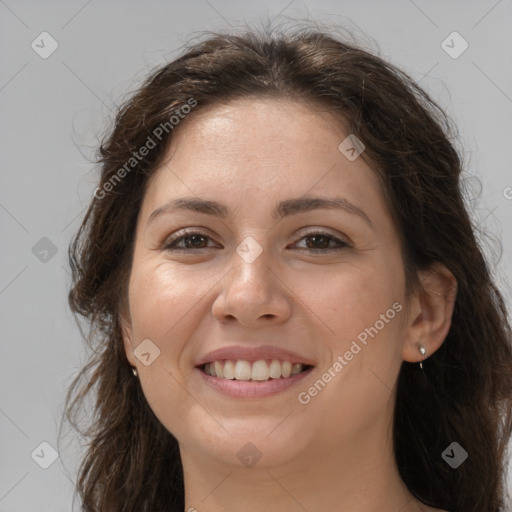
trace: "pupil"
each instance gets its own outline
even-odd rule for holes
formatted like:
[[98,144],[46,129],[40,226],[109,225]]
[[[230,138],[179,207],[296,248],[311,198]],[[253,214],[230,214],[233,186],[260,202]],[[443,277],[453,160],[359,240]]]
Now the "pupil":
[[[313,236],[308,239],[313,241],[313,248],[327,248],[329,243],[329,239],[325,236],[323,235],[319,235],[321,236]],[[320,241],[318,240],[322,240],[327,243],[318,245],[316,242]],[[311,248],[311,245],[308,241],[308,247]]]
[[188,237],[190,243],[188,244],[189,246],[192,245],[195,247],[199,246],[201,242],[201,239],[205,240],[204,239],[203,235],[193,235]]

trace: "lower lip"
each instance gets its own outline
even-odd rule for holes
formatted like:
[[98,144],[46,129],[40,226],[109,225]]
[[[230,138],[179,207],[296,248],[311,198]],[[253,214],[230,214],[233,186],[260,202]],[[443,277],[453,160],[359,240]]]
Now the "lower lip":
[[217,391],[228,396],[238,398],[262,398],[271,396],[277,394],[290,388],[311,373],[312,368],[293,376],[286,378],[273,379],[266,381],[247,381],[226,379],[214,377],[208,375],[198,368],[196,369],[200,374],[205,383]]

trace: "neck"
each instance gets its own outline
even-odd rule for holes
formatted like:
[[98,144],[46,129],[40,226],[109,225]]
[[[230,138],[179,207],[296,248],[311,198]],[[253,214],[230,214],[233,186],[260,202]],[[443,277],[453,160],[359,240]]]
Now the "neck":
[[235,464],[229,465],[202,452],[192,451],[180,445],[185,481],[185,511],[196,511],[222,512],[240,510],[247,512],[270,512],[286,510],[293,512],[320,510],[335,510],[339,512],[355,512],[373,510],[381,512],[418,512],[418,502],[408,491],[398,472],[393,452],[391,428],[384,429],[381,425],[375,425],[371,432],[365,431],[349,443],[334,443],[324,442],[301,452],[292,460],[280,465],[264,465],[264,457],[252,467],[248,468]]

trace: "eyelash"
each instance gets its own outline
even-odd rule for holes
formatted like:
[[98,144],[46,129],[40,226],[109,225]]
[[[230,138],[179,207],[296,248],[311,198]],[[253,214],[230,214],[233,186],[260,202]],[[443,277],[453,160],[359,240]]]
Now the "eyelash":
[[[164,244],[163,249],[168,251],[195,252],[208,249],[208,247],[193,249],[195,248],[180,248],[176,247],[177,243],[188,238],[198,235],[210,239],[212,238],[203,232],[184,229],[176,234],[173,238],[167,240]],[[311,253],[328,253],[351,247],[349,244],[341,240],[329,233],[321,230],[313,231],[302,236],[300,240],[307,238],[312,238],[319,235],[328,238],[330,243],[332,240],[340,245],[337,247],[325,249],[319,248],[315,249],[305,248],[300,248],[299,250]]]

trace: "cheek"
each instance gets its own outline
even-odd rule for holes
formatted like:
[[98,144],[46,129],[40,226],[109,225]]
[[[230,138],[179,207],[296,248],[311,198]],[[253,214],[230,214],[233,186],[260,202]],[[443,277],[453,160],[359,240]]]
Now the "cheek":
[[138,346],[144,340],[150,340],[158,349],[158,356],[147,366],[139,364],[139,379],[145,397],[154,414],[169,431],[178,437],[186,437],[186,423],[182,420],[189,415],[196,402],[191,399],[179,365],[180,357],[197,324],[197,314],[205,314],[198,311],[201,305],[200,300],[213,285],[206,280],[196,280],[188,273],[178,271],[168,262],[158,264],[154,262],[135,262],[130,282],[129,296],[134,340],[134,345]]
[[146,337],[152,339],[164,348],[169,339],[182,339],[175,334],[189,324],[185,319],[200,305],[200,301],[211,287],[212,283],[202,274],[203,279],[196,279],[193,274],[180,271],[167,262],[159,264],[141,264],[134,268],[130,285],[130,306],[134,330],[139,340]]
[[[313,300],[313,305],[325,323],[342,343],[357,337],[359,333],[372,326],[381,319],[381,315],[385,315],[386,330],[390,330],[389,325],[398,323],[394,320],[401,315],[397,310],[401,307],[392,305],[403,300],[401,275],[392,273],[383,266],[373,265],[371,266],[353,266],[330,275],[323,286],[318,287]],[[383,332],[381,321],[378,326]]]
[[338,361],[336,376],[333,380],[332,401],[344,405],[341,409],[332,409],[333,421],[342,421],[344,412],[350,411],[361,418],[367,413],[369,422],[386,407],[402,361],[401,352],[403,333],[402,323],[404,311],[403,302],[403,276],[399,271],[390,267],[383,259],[382,263],[359,267],[355,266],[339,273],[326,281],[330,285],[322,289],[321,297],[324,307],[321,318],[334,334],[327,337],[332,361]]
[[312,393],[317,395],[310,404],[315,413],[310,416],[315,424],[317,416],[328,424],[325,428],[334,436],[339,436],[341,431],[344,436],[352,437],[369,427],[389,411],[392,392],[401,364],[401,340],[403,335],[401,323],[404,312],[401,290],[402,282],[399,274],[393,275],[382,265],[341,271],[326,281],[327,285],[318,290],[316,307],[323,322],[332,332],[322,339],[331,354],[331,360],[322,371],[330,374],[326,378],[329,382],[324,389],[322,383],[318,383],[319,392],[311,388]]

